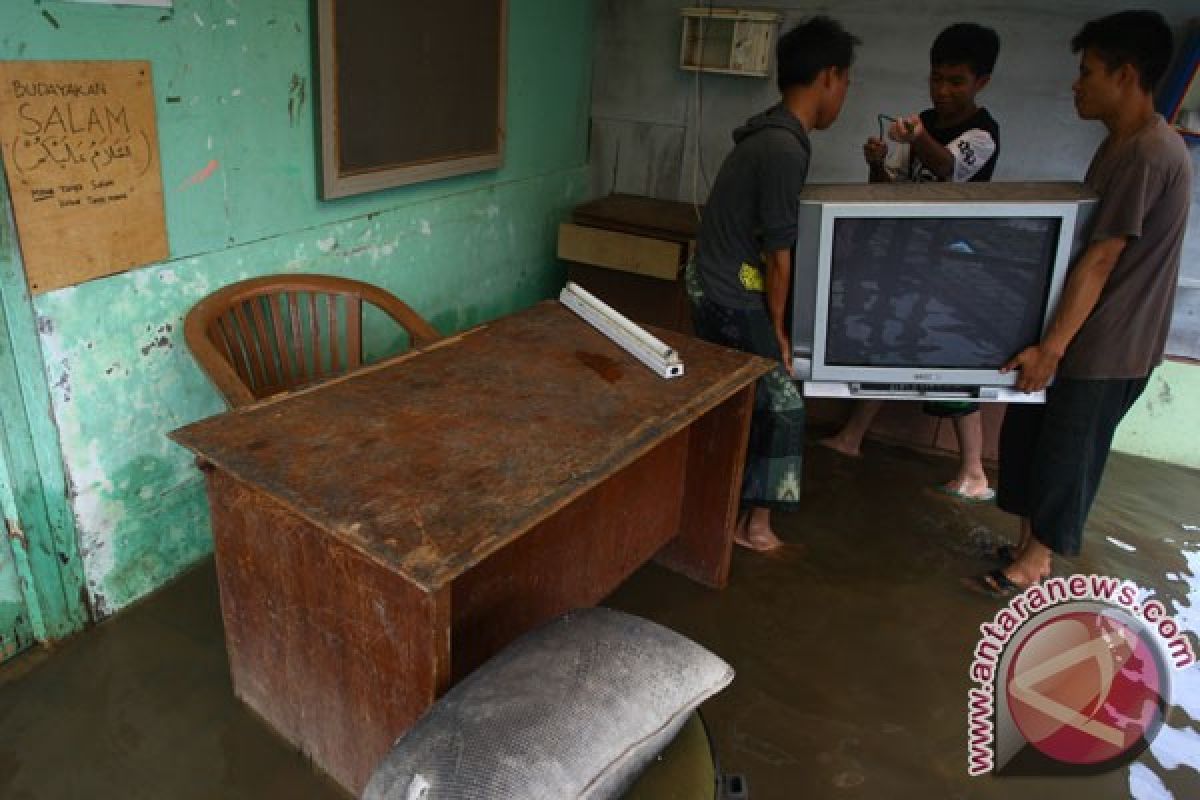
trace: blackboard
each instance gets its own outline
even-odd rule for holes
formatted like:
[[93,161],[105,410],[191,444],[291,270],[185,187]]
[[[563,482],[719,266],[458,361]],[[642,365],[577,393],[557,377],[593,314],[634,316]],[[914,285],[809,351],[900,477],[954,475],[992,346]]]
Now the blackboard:
[[320,67],[323,198],[334,198],[432,179],[497,168],[503,163],[506,74],[507,0],[318,0],[317,32]]

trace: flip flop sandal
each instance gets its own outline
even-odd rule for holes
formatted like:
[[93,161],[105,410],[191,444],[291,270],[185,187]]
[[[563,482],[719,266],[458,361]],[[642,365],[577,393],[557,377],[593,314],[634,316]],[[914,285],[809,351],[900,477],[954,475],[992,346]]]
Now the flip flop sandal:
[[966,578],[962,580],[964,586],[973,592],[998,600],[1006,599],[1022,591],[1026,588],[1015,583],[1004,574],[1003,570],[998,568],[987,573]]
[[1017,558],[1016,549],[1013,545],[1005,544],[997,547],[989,554],[992,559],[1000,564],[1001,568],[1007,567],[1015,562]]
[[960,484],[953,486],[948,486],[944,484],[937,484],[932,488],[939,493],[948,496],[965,503],[989,503],[994,501],[996,494],[995,490],[990,487],[986,487],[983,491],[976,494],[971,494],[964,491],[965,484]]

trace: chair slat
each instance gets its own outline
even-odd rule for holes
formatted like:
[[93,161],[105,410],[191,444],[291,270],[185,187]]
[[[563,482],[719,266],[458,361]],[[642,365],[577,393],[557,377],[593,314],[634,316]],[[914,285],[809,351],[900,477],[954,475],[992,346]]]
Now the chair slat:
[[291,340],[296,370],[296,380],[298,384],[307,382],[309,374],[304,352],[299,292],[293,292],[287,295]]
[[319,317],[317,309],[317,295],[314,291],[308,295],[309,301],[309,317],[311,340],[311,350],[313,357],[313,379],[319,379],[323,376],[322,363],[322,356],[320,344]]
[[250,379],[241,345],[231,328],[227,315],[215,319],[209,335],[210,339],[218,344],[225,354],[229,363],[243,382],[250,384]]
[[291,365],[291,349],[289,339],[285,332],[283,317],[283,304],[286,298],[286,292],[265,296],[270,306],[274,332],[281,372],[282,386],[289,387],[297,385],[295,373]]
[[260,296],[252,299],[249,303],[252,321],[254,325],[254,338],[257,344],[262,361],[263,372],[267,388],[271,389],[283,386],[283,378],[277,357],[278,345],[271,333],[264,308],[267,298]]
[[252,325],[245,312],[244,303],[236,303],[233,309],[233,320],[244,348],[246,359],[252,379],[252,386],[260,391],[265,387],[267,382],[263,369],[262,362],[255,339]]
[[234,315],[232,309],[221,318],[222,327],[228,341],[234,353],[236,370],[243,381],[250,387],[253,383],[253,376],[250,370],[250,362],[246,352],[245,346]]
[[348,370],[352,370],[361,366],[362,360],[361,331],[362,309],[362,303],[361,299],[347,295],[345,299],[346,309],[346,323],[345,327],[347,341],[346,350]]
[[338,319],[337,309],[339,298],[336,294],[325,294],[326,304],[330,360],[330,374],[337,374],[341,373],[339,352]]

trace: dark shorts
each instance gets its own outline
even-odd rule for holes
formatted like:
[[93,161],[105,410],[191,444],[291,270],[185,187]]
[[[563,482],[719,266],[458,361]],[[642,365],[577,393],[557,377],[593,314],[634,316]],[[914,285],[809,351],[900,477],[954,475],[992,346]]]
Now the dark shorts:
[[1048,389],[1045,405],[1010,404],[1006,411],[999,441],[999,480],[997,503],[1001,509],[1031,520],[1033,534],[1040,542],[1061,555],[1074,556],[1081,551],[1084,526],[1101,479],[1117,425],[1145,389],[1147,378],[1084,380],[1060,378]]
[[922,404],[922,411],[926,414],[940,418],[956,418],[966,416],[979,411],[980,404],[969,401],[927,401]]

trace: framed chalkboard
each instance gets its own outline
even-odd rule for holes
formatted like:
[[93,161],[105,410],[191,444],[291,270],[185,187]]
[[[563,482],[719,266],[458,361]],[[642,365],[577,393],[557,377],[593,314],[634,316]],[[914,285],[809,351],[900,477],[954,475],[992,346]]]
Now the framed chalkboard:
[[506,75],[507,0],[317,0],[317,24],[321,101],[322,197],[329,199],[460,174],[498,168],[503,164]]

